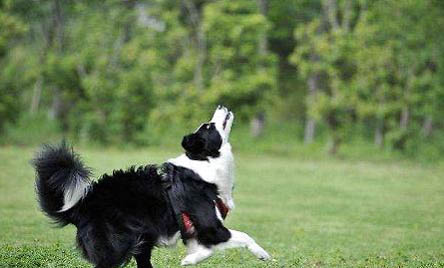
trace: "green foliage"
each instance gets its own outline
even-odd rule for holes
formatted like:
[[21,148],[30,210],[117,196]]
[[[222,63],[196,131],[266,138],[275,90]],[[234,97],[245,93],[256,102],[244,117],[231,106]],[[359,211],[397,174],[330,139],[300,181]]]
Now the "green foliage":
[[[370,4],[365,2],[356,4],[351,1],[331,1],[325,2],[320,16],[296,28],[295,37],[299,43],[291,57],[291,62],[297,66],[300,75],[306,82],[315,76],[318,81],[318,93],[307,96],[308,113],[320,121],[324,121],[329,127],[333,140],[342,141],[346,132],[358,120],[362,122],[374,121],[383,135],[387,134],[387,143],[394,148],[412,152],[416,149],[409,149],[407,143],[416,144],[420,141],[416,137],[421,131],[421,123],[441,109],[437,104],[441,105],[441,99],[434,94],[441,95],[442,87],[440,73],[444,62],[438,48],[442,43],[438,25],[444,25],[441,14],[443,9],[434,8],[434,3],[429,1],[375,1]],[[346,12],[350,13],[348,22],[346,16]]]
[[240,107],[236,112],[239,118],[250,116],[265,108],[266,100],[266,94],[275,89],[274,59],[271,54],[261,56],[258,52],[258,39],[267,32],[269,26],[265,17],[258,13],[254,2],[233,2],[219,1],[208,5],[204,12],[204,29],[207,34],[209,71],[213,73],[209,83],[209,88],[203,95],[203,103],[210,103],[212,108],[218,103],[223,103],[231,107]]
[[[58,131],[54,136],[68,136],[82,143],[158,145],[167,131],[176,133],[179,128],[192,129],[219,104],[225,104],[235,111],[238,124],[247,125],[250,120],[266,115],[265,128],[274,126],[268,122],[281,122],[285,125],[296,124],[288,134],[288,139],[301,139],[306,118],[315,118],[317,143],[332,140],[332,152],[336,152],[339,146],[360,137],[367,139],[379,135],[379,147],[398,150],[411,156],[432,144],[440,148],[443,125],[441,115],[444,111],[444,38],[441,31],[444,26],[444,7],[440,1],[430,0],[394,1],[342,0],[320,1],[302,0],[212,1],[138,0],[122,1],[2,0],[0,7],[0,137],[7,137],[24,129],[24,118],[44,122],[45,113]],[[8,138],[9,142],[28,143],[24,141]]]
[[21,68],[17,61],[13,58],[11,59],[7,56],[11,53],[8,51],[14,40],[25,33],[27,29],[26,25],[20,19],[20,18],[10,13],[11,8],[13,5],[13,1],[1,1],[0,4],[0,82],[0,135],[2,134],[4,125],[8,122],[14,121],[21,107],[20,96],[20,81],[17,81],[17,75],[21,72]]
[[300,42],[291,59],[293,63],[298,65],[302,78],[308,80],[312,76],[316,76],[318,83],[322,85],[323,90],[307,98],[308,113],[319,120],[324,120],[329,127],[333,139],[333,143],[340,143],[344,138],[345,132],[353,122],[355,114],[354,99],[355,90],[351,82],[356,67],[354,62],[353,53],[355,49],[353,40],[351,34],[343,28],[326,32],[322,32],[320,28],[322,27],[320,19],[316,19],[306,25],[301,26],[295,30],[296,40]]

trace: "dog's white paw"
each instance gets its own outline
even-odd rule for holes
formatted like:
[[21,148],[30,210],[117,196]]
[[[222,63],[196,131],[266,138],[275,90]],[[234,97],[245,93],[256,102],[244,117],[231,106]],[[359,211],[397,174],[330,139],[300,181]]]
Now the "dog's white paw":
[[195,259],[192,255],[190,255],[186,256],[181,262],[181,265],[184,266],[191,265],[195,265],[197,263]]
[[204,260],[210,256],[211,256],[212,252],[211,250],[203,249],[205,250],[200,250],[194,253],[188,255],[181,261],[181,265],[184,266],[190,265],[194,265]]
[[269,260],[271,257],[265,250],[258,245],[256,244],[257,245],[250,246],[249,249],[258,259],[263,260]]

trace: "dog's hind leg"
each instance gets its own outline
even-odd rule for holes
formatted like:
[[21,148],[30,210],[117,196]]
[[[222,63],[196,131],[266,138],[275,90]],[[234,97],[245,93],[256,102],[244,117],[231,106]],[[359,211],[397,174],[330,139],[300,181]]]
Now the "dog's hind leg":
[[142,252],[134,256],[136,260],[137,266],[137,268],[153,268],[153,267],[150,260],[151,258],[151,254],[152,248],[145,248]]
[[255,240],[245,233],[239,231],[233,230],[230,229],[231,237],[227,242],[224,242],[211,247],[218,250],[222,250],[228,248],[246,247],[251,252],[259,259],[263,260],[267,260],[271,257],[270,256],[267,252],[254,241]]

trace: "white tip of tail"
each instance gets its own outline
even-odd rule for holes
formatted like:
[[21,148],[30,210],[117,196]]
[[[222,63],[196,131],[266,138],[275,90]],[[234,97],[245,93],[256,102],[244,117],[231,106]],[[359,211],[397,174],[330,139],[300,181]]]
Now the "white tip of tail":
[[73,184],[69,185],[64,191],[64,205],[59,211],[59,212],[63,212],[68,210],[75,206],[79,201],[85,197],[89,190],[91,186],[91,184],[80,177],[80,175],[75,175],[77,176]]

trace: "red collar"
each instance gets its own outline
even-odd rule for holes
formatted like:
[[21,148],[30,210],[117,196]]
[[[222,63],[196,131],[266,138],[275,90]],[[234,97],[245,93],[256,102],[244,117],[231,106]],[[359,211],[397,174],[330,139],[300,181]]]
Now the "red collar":
[[219,198],[215,201],[216,205],[216,206],[221,214],[222,218],[225,219],[229,211],[229,209],[222,200],[222,199]]
[[182,212],[181,216],[183,224],[184,230],[185,228],[185,233],[191,236],[194,234],[195,230],[194,225],[191,220],[189,214],[185,212]]
[[[181,216],[184,228],[186,233],[190,235],[193,235],[195,231],[194,225],[190,218],[189,214],[185,212],[182,212]],[[229,211],[229,209],[222,200],[223,199],[218,198],[215,202],[216,206],[220,213],[223,219],[225,219]]]

